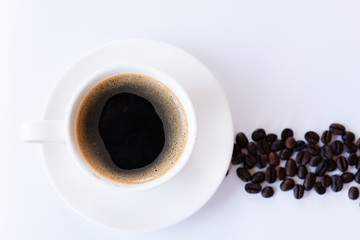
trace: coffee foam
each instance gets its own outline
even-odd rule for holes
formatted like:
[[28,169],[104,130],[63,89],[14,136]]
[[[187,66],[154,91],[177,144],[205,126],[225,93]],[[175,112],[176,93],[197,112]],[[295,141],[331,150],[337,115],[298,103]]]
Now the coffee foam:
[[[183,107],[176,96],[166,85],[151,77],[141,74],[127,73],[110,77],[98,84],[90,91],[82,102],[77,115],[76,122],[76,134],[79,148],[84,158],[92,168],[105,177],[111,180],[122,183],[133,184],[146,182],[157,178],[167,172],[178,160],[181,156],[185,146],[187,138],[187,119]],[[162,151],[154,162],[142,168],[129,170],[121,169],[113,163],[109,154],[106,149],[98,130],[98,126],[101,112],[107,100],[111,97],[121,92],[133,93],[150,101],[161,119],[163,123],[165,135],[165,144]]]

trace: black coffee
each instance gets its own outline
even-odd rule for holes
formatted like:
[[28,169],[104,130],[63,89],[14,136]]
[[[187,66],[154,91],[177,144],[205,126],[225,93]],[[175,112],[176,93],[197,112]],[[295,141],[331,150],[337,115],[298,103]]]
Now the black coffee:
[[129,73],[113,76],[103,81],[90,90],[79,108],[76,121],[76,132],[78,144],[82,155],[92,168],[107,178],[122,183],[140,183],[152,180],[164,174],[177,162],[183,152],[187,138],[187,122],[185,113],[181,104],[171,90],[157,80],[145,75]]

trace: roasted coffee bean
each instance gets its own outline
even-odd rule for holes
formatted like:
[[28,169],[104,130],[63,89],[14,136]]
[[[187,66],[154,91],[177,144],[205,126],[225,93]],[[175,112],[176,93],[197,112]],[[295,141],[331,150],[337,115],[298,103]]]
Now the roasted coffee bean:
[[338,155],[342,154],[343,150],[343,143],[337,140],[335,141],[331,144],[331,146],[333,155]]
[[318,134],[312,131],[309,131],[305,133],[305,137],[306,141],[308,141],[310,143],[315,144],[319,142],[319,138],[320,138]]
[[354,179],[354,174],[349,172],[346,172],[341,175],[343,182],[344,183],[349,183],[353,181]]
[[308,173],[305,178],[304,182],[304,186],[305,190],[309,191],[310,190],[312,189],[315,183],[316,177],[317,176],[313,173],[309,172]]
[[356,153],[357,151],[357,145],[356,147],[355,143],[347,141],[345,141],[344,144],[344,151],[348,153]]
[[292,149],[295,151],[302,151],[305,147],[306,145],[304,141],[302,140],[297,140],[295,143],[295,147]]
[[349,155],[347,159],[350,166],[356,166],[358,162],[358,155],[357,157],[356,153],[353,153]]
[[257,158],[253,155],[251,154],[247,154],[245,157],[244,163],[244,167],[248,169],[250,169],[254,167],[257,162]]
[[266,154],[261,154],[257,156],[257,160],[256,167],[258,167],[260,169],[264,168],[264,166],[265,168],[268,162],[268,155]]
[[270,151],[279,151],[285,148],[285,147],[284,143],[280,140],[275,140],[271,145],[270,149],[272,150]]
[[322,163],[322,159],[321,156],[314,156],[310,158],[309,165],[312,166],[317,166],[321,161]]
[[286,160],[290,159],[291,155],[292,157],[293,151],[291,150],[286,148],[282,150],[281,151],[279,156],[281,160]]
[[343,135],[342,136],[342,140],[344,141],[348,141],[353,142],[355,140],[355,136],[354,133],[348,131]]
[[293,191],[294,195],[295,198],[297,199],[301,199],[303,197],[304,193],[304,186],[300,185],[301,184],[296,184],[294,187]]
[[259,153],[262,154],[266,154],[270,153],[270,147],[268,142],[264,139],[263,139],[257,142],[257,148]]
[[265,138],[266,134],[264,129],[260,128],[258,129],[257,129],[253,132],[251,136],[253,141],[255,141],[256,142],[261,140]]
[[345,172],[348,168],[348,163],[345,157],[341,156],[339,157],[337,157],[336,161],[337,167],[341,172]]
[[286,178],[285,181],[284,179],[280,185],[280,189],[283,191],[288,191],[292,189],[295,185],[295,184],[294,180],[290,178]]
[[360,148],[360,137],[356,142],[356,146],[357,146],[359,150]]
[[250,154],[257,155],[257,147],[255,143],[254,142],[250,142],[247,147],[247,149]]
[[320,154],[323,159],[332,159],[333,154],[332,153],[332,149],[330,145],[324,145],[321,149]]
[[275,152],[270,152],[268,157],[269,163],[270,165],[274,166],[278,166],[280,164],[280,160],[278,154]]
[[326,188],[319,182],[317,182],[314,184],[314,188],[317,193],[321,195],[325,193],[326,192]]
[[293,131],[291,129],[287,128],[285,128],[281,133],[281,138],[284,142],[288,137],[293,137]]
[[332,182],[331,184],[331,188],[334,192],[338,192],[342,190],[343,186],[343,181],[341,176],[337,175],[333,175],[331,178]]
[[303,165],[299,165],[297,169],[297,175],[300,179],[304,179],[306,176],[308,172],[306,167]]
[[265,186],[261,192],[261,195],[265,198],[269,198],[273,196],[274,192],[273,188],[269,186],[266,187]]
[[267,134],[265,138],[267,142],[271,143],[275,141],[276,139],[277,141],[277,135],[272,133],[268,133],[270,134]]
[[327,175],[325,175],[321,177],[321,184],[326,188],[330,186],[331,184],[331,177]]
[[289,159],[286,163],[285,165],[286,175],[291,177],[295,176],[297,172],[296,163],[293,159]]
[[276,181],[277,175],[276,170],[274,166],[268,166],[265,172],[265,180],[269,183],[274,183]]
[[360,169],[360,157],[358,157],[358,160],[356,166],[355,164],[356,169]]
[[327,173],[328,167],[328,161],[324,160],[321,162],[316,166],[315,173],[317,176],[321,176],[325,175],[326,171]]
[[334,123],[330,125],[329,129],[332,134],[337,135],[344,135],[345,133],[345,127],[343,125],[336,123]]
[[354,178],[355,182],[356,182],[360,184],[360,170],[358,170],[355,175]]
[[289,149],[293,149],[295,147],[296,143],[295,139],[293,137],[289,137],[285,140],[284,144],[285,142],[285,147]]
[[277,176],[279,180],[284,180],[286,177],[286,172],[285,168],[281,167],[280,166],[277,170]]
[[321,137],[321,142],[325,144],[327,144],[331,142],[332,136],[331,132],[329,131],[324,131]]
[[241,148],[236,144],[234,144],[233,149],[232,157],[234,157],[240,154],[241,152]]
[[305,148],[302,150],[308,152],[312,155],[315,156],[313,155],[318,155],[320,152],[320,147],[318,145],[309,143],[310,144],[307,144]]
[[244,153],[240,153],[240,154],[232,158],[231,162],[233,165],[237,165],[243,163],[245,158],[245,154]]
[[246,192],[254,194],[252,193],[258,193],[260,192],[262,188],[260,184],[256,183],[247,183],[245,186],[245,188]]
[[336,161],[332,159],[330,160],[325,160],[327,163],[328,168],[327,171],[331,171],[329,172],[336,170],[337,166],[336,162],[334,162]]
[[237,175],[242,181],[247,182],[251,180],[251,176],[249,172],[245,168],[241,167],[238,167],[236,171]]
[[351,187],[348,192],[348,195],[349,199],[354,200],[358,199],[359,195],[359,191],[358,188],[355,187]]
[[247,137],[246,136],[243,132],[239,132],[236,136],[236,143],[242,148],[246,148],[249,142]]
[[309,162],[310,158],[310,154],[307,152],[301,151],[297,153],[296,158],[296,162],[299,164],[305,165]]
[[251,180],[254,183],[261,183],[265,181],[265,173],[263,172],[256,172],[256,173],[252,175]]

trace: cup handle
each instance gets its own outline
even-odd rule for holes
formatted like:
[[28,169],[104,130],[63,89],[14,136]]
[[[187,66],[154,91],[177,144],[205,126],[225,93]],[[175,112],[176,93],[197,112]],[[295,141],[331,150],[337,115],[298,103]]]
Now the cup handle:
[[27,121],[22,123],[20,133],[22,141],[33,143],[65,143],[65,122],[61,120],[44,120],[40,121]]

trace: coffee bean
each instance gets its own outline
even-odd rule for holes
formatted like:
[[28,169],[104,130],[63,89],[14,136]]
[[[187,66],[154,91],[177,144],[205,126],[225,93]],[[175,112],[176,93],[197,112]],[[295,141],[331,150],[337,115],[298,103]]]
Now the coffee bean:
[[254,142],[250,142],[247,147],[248,152],[256,156],[257,154],[257,147],[255,143]]
[[249,172],[244,168],[242,167],[238,167],[236,171],[237,175],[242,181],[247,182],[251,180],[251,176]]
[[268,142],[264,139],[263,139],[257,142],[257,148],[260,154],[266,154],[270,153],[270,147]]
[[297,175],[300,179],[304,179],[306,176],[308,172],[306,167],[303,165],[299,165],[297,169]]
[[265,173],[263,172],[256,172],[256,173],[252,175],[251,180],[254,183],[261,183],[265,181]]
[[353,153],[349,155],[347,159],[348,162],[350,166],[356,166],[359,160],[358,159],[358,155],[357,157],[356,153]]
[[354,178],[355,182],[356,182],[360,184],[360,170],[358,170],[355,175]]
[[343,182],[344,183],[349,183],[353,181],[354,179],[354,174],[349,172],[346,172],[341,175]]
[[290,159],[291,155],[292,157],[293,151],[291,150],[286,148],[282,150],[281,151],[279,156],[281,160],[286,160]]
[[337,140],[335,141],[331,144],[331,146],[333,155],[338,155],[342,154],[343,150],[343,143]]
[[304,186],[300,185],[301,184],[296,184],[294,187],[293,191],[294,195],[295,198],[297,199],[301,199],[303,197],[304,193]]
[[265,168],[268,162],[268,155],[266,154],[261,154],[257,156],[257,160],[256,167],[258,167],[260,169],[264,168],[264,166]]
[[247,137],[246,136],[243,132],[239,132],[236,136],[236,143],[242,148],[246,148],[249,142]]
[[312,155],[315,156],[313,155],[318,155],[320,152],[320,147],[318,145],[309,143],[310,144],[307,144],[305,148],[302,150],[308,152]]
[[279,151],[285,148],[285,147],[284,143],[280,140],[275,140],[271,145],[270,147],[271,151]]
[[286,175],[291,177],[295,176],[297,172],[296,163],[293,159],[289,159],[286,163],[285,165]]
[[357,151],[357,145],[356,147],[355,143],[347,141],[345,141],[344,144],[344,151],[348,153],[356,153]]
[[348,163],[345,157],[341,156],[337,158],[336,161],[337,167],[341,172],[345,172],[348,168]]
[[305,133],[305,139],[310,143],[315,144],[319,142],[319,138],[320,138],[318,134],[312,131],[309,131]]
[[354,200],[358,199],[359,195],[359,191],[358,188],[355,187],[351,187],[348,192],[348,195],[349,199]]
[[236,144],[234,144],[233,149],[232,157],[234,157],[240,154],[241,152],[241,151],[240,147]]
[[275,152],[270,152],[268,157],[269,159],[269,164],[273,166],[278,166],[280,164],[280,160],[278,154]]
[[345,127],[343,125],[336,123],[334,123],[330,125],[329,129],[332,134],[337,135],[344,135],[345,133]]
[[330,160],[325,160],[327,163],[328,168],[327,171],[331,171],[329,172],[336,170],[337,166],[336,162],[334,162],[336,161],[332,159]]
[[310,154],[307,152],[301,151],[297,153],[296,158],[296,162],[299,164],[305,165],[309,162],[310,158]]
[[270,134],[267,134],[265,138],[267,142],[271,143],[275,141],[276,139],[277,141],[277,135],[272,133],[268,133]]
[[281,167],[280,166],[277,170],[277,176],[279,180],[284,180],[286,177],[286,173],[285,168]]
[[342,190],[343,186],[343,184],[342,177],[338,175],[333,175],[331,178],[332,182],[331,184],[331,188],[334,192],[338,192]]
[[321,177],[321,184],[326,188],[330,186],[331,184],[331,180],[330,176],[326,175],[325,175]]
[[321,161],[322,163],[322,158],[319,156],[314,156],[310,158],[309,165],[312,166],[317,166]]
[[315,183],[316,177],[317,176],[313,173],[309,172],[308,173],[305,178],[304,182],[304,186],[305,190],[309,191],[310,190],[312,189]]
[[360,137],[356,142],[356,146],[357,146],[359,150],[360,148]]
[[247,154],[245,157],[244,162],[244,166],[246,169],[250,169],[254,167],[257,162],[257,158],[253,155],[251,154]]
[[274,166],[268,166],[265,172],[265,180],[269,183],[274,183],[276,181],[277,175],[276,170]]
[[237,165],[243,163],[245,158],[245,154],[244,153],[240,153],[240,154],[232,158],[231,162],[233,165]]
[[332,149],[330,145],[324,145],[321,149],[320,154],[323,159],[332,159],[333,154],[332,153]]
[[273,196],[274,192],[273,188],[269,186],[268,186],[264,188],[263,189],[261,192],[262,196],[265,198],[269,198]]
[[348,141],[353,142],[355,140],[355,136],[354,133],[348,131],[343,135],[342,136],[342,140],[344,141]]
[[293,137],[289,137],[285,140],[284,144],[285,143],[286,148],[291,149],[293,149],[295,147],[296,143],[295,139]]
[[316,166],[315,173],[317,176],[321,176],[325,175],[326,171],[327,173],[328,167],[328,161],[323,160],[322,162],[321,162]]
[[331,132],[329,131],[324,131],[321,137],[321,142],[325,144],[327,144],[331,142],[332,136]]
[[306,145],[304,141],[302,140],[297,140],[295,143],[295,147],[292,149],[295,151],[302,151],[305,147]]
[[260,192],[262,188],[260,184],[256,183],[247,183],[245,186],[246,193],[247,192],[252,194],[257,193],[259,193]]
[[264,129],[260,128],[258,129],[257,129],[253,132],[251,138],[252,136],[252,140],[256,142],[261,140],[265,138],[266,134]]
[[295,185],[295,184],[294,180],[290,178],[286,178],[285,181],[284,179],[280,185],[280,189],[283,191],[288,191],[292,189]]
[[326,192],[326,188],[319,182],[317,182],[314,184],[314,188],[317,193],[321,195],[322,195]]
[[356,166],[355,164],[356,169],[360,169],[360,158],[359,156]]
[[285,128],[281,133],[281,138],[284,142],[288,137],[293,137],[293,131],[291,129],[287,128]]

